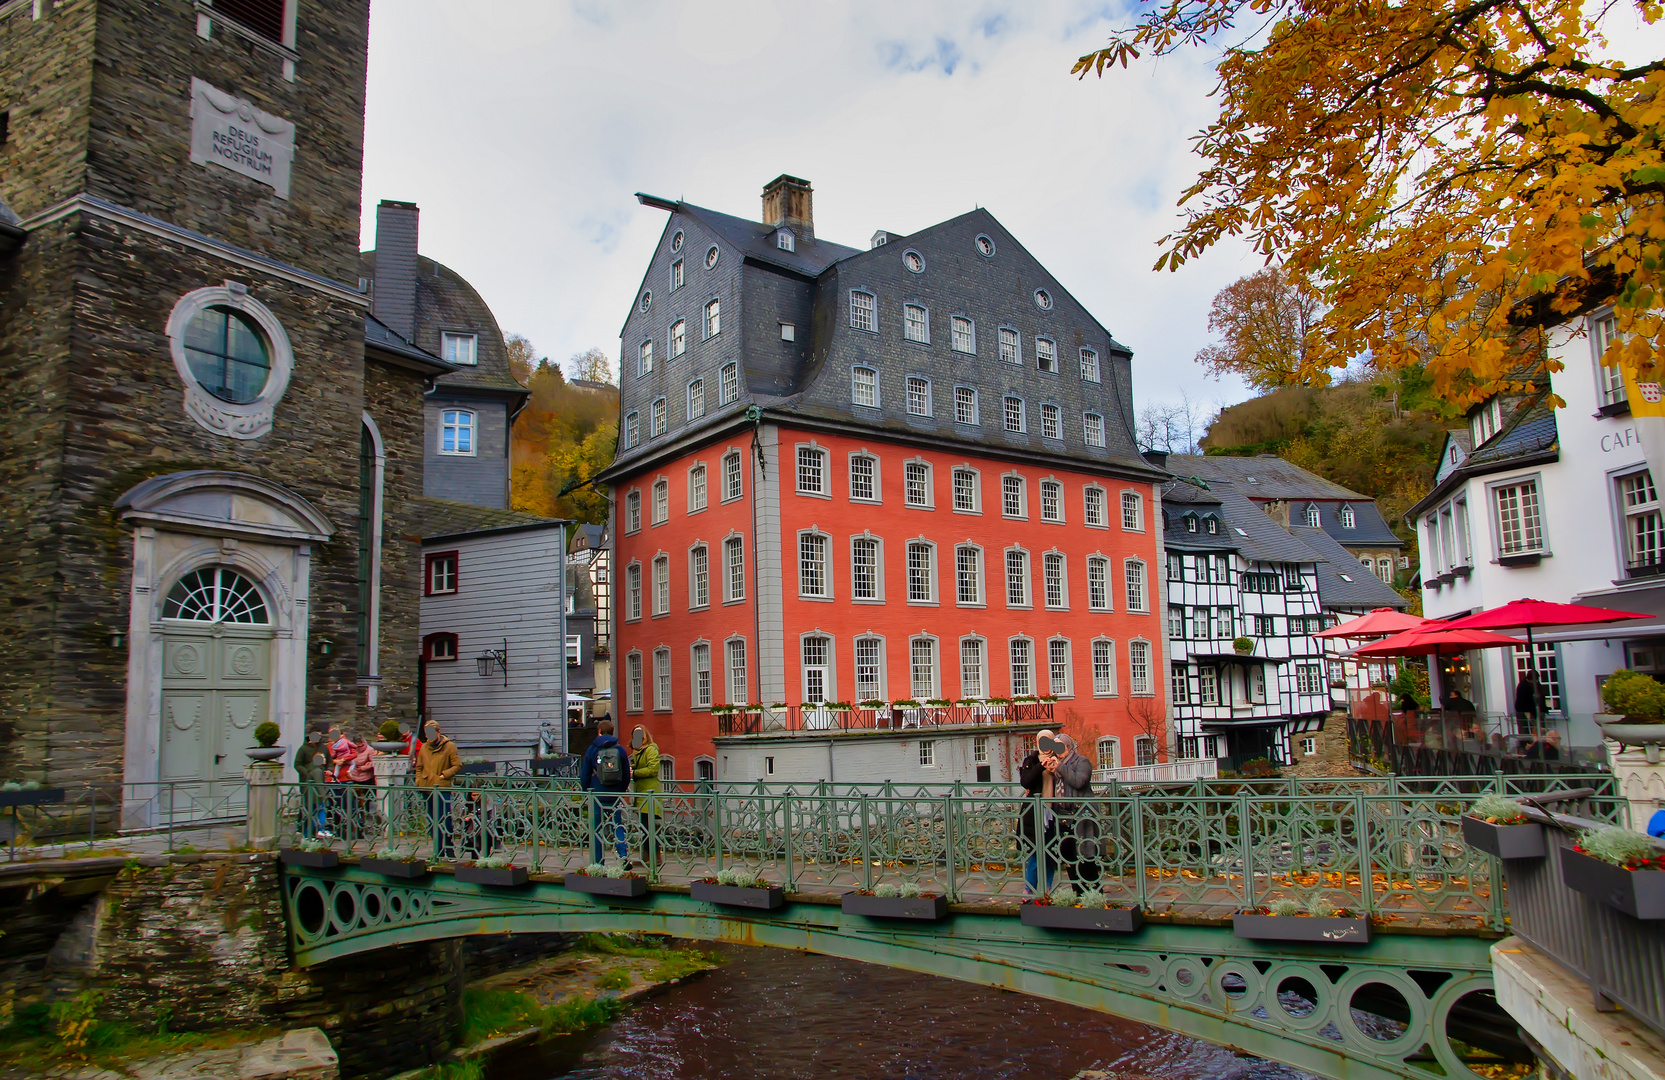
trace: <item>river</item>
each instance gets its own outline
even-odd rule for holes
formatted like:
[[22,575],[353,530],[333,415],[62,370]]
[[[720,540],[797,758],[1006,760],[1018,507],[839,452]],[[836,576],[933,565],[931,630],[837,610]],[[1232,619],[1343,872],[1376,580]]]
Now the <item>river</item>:
[[1228,1050],[1111,1016],[998,990],[851,961],[770,949],[722,945],[728,963],[709,974],[637,1004],[606,1030],[553,1041],[496,1059],[486,1080],[935,1080],[1067,1080],[1086,1068],[1112,1070],[1120,1077],[1159,1077],[1163,1080],[1302,1080],[1306,1074],[1266,1061],[1238,1057]]

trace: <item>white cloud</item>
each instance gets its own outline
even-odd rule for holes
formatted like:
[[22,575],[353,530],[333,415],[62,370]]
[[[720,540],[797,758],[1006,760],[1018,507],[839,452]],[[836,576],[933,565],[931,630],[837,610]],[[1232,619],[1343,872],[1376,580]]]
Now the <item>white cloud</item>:
[[1259,264],[1231,245],[1173,274],[1152,272],[1157,239],[1179,223],[1173,201],[1197,172],[1188,137],[1210,117],[1212,74],[1201,52],[1079,83],[1068,74],[1074,57],[1102,43],[1121,14],[1103,5],[1054,0],[1017,4],[861,0],[813,5],[501,0],[475,4],[398,0],[372,12],[366,142],[364,243],[374,243],[374,204],[382,198],[413,199],[423,208],[421,249],[462,273],[482,292],[506,332],[522,333],[558,362],[595,344],[617,356],[617,336],[665,216],[632,198],[640,190],[756,218],[762,184],[785,171],[815,184],[817,235],[861,248],[878,227],[907,233],[982,205],[996,215],[1134,354],[1139,399],[1192,395],[1206,401],[1242,399],[1242,386],[1207,379],[1190,359],[1205,342],[1208,302],[1220,287]]

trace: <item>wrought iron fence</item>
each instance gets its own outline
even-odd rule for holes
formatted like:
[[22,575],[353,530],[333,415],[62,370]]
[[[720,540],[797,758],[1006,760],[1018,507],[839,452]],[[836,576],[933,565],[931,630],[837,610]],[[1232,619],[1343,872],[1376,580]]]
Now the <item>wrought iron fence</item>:
[[629,860],[656,881],[686,884],[741,864],[794,891],[833,893],[892,884],[945,895],[954,902],[1020,899],[1030,887],[1065,882],[1152,910],[1214,918],[1288,897],[1306,905],[1317,899],[1383,920],[1499,930],[1503,925],[1500,870],[1462,841],[1459,816],[1474,798],[1507,782],[1469,778],[1450,783],[1331,782],[1326,790],[1305,782],[1178,785],[1174,791],[1134,792],[1064,801],[896,785],[805,785],[822,790],[796,791],[781,785],[616,796],[500,778],[497,783],[444,790],[293,784],[280,788],[279,835],[285,847],[311,840],[345,854],[457,863],[501,854],[537,873],[580,870],[591,862]]
[[201,830],[218,826],[234,827],[242,823],[247,812],[247,786],[243,780],[223,781],[82,784],[65,787],[62,800],[7,806],[0,824],[11,861],[39,846],[98,842],[115,837],[155,837],[169,850]]

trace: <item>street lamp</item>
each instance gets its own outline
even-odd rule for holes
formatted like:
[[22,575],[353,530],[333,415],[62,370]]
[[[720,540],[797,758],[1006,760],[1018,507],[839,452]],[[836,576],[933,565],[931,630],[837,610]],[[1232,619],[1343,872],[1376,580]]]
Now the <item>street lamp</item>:
[[501,650],[486,650],[476,659],[477,673],[480,677],[490,677],[495,669],[499,669],[503,674],[503,685],[507,687],[507,658],[508,652],[506,638]]

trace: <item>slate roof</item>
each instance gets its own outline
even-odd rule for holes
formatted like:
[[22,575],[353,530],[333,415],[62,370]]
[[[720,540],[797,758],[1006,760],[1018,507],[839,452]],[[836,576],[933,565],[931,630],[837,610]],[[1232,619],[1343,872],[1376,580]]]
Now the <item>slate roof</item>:
[[747,258],[782,268],[809,277],[817,276],[835,261],[860,253],[861,250],[817,238],[806,240],[798,236],[794,251],[781,250],[776,243],[776,235],[780,228],[680,202],[677,210],[699,220],[730,245],[741,251]]
[[1422,499],[1406,511],[1406,520],[1413,520],[1441,501],[1467,479],[1529,464],[1558,458],[1558,430],[1553,410],[1548,403],[1548,390],[1544,389],[1526,402],[1512,414],[1498,432],[1475,449],[1456,467],[1449,470]]
[[1177,475],[1194,475],[1211,482],[1215,480],[1229,481],[1243,494],[1254,499],[1282,500],[1311,499],[1369,500],[1368,496],[1346,488],[1274,455],[1262,455],[1250,458],[1225,456],[1175,454],[1168,457],[1167,468]]
[[436,375],[455,371],[459,369],[435,355],[410,343],[395,331],[367,312],[365,316],[365,345],[398,356],[409,366],[416,367]]
[[1180,477],[1165,483],[1162,489],[1162,501],[1165,506],[1171,504],[1200,505],[1219,505],[1220,499],[1212,490],[1202,487],[1186,478]]
[[1290,531],[1319,557],[1318,584],[1321,603],[1328,608],[1362,608],[1391,607],[1402,610],[1409,604],[1397,591],[1360,565],[1355,557],[1324,530],[1302,526],[1293,526]]
[[[416,285],[417,339],[438,346],[442,330],[470,330],[478,335],[475,366],[451,366],[437,383],[447,389],[468,389],[521,398],[529,397],[531,392],[508,372],[505,339],[489,306],[472,286],[455,271],[429,257],[418,255]],[[367,277],[375,278],[376,250],[360,252],[361,268]],[[403,340],[397,332],[378,323],[393,340]],[[433,356],[433,352],[412,341],[405,344]]]
[[552,526],[564,523],[567,519],[549,518],[514,510],[492,508],[422,496],[417,498],[423,541],[478,533],[496,532],[524,528]]

